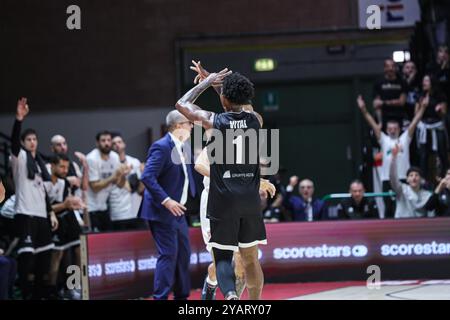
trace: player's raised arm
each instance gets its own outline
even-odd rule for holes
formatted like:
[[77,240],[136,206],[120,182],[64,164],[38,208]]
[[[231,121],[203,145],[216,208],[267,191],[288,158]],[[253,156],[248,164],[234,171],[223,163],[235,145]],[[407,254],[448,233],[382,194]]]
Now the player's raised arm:
[[212,73],[200,83],[193,88],[189,91],[177,102],[176,107],[179,112],[183,114],[186,118],[192,122],[201,122],[202,126],[206,129],[212,128],[212,112],[202,110],[200,107],[194,104],[197,98],[207,89],[212,85],[216,85],[222,83],[223,79],[231,73],[228,69],[224,69],[218,73]]

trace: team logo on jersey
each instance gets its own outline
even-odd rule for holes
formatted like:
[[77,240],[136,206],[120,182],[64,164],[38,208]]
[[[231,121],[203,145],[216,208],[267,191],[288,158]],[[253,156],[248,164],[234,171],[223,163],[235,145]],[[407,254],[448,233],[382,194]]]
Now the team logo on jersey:
[[224,173],[223,177],[224,179],[227,178],[231,178],[231,174],[229,170],[228,170]]

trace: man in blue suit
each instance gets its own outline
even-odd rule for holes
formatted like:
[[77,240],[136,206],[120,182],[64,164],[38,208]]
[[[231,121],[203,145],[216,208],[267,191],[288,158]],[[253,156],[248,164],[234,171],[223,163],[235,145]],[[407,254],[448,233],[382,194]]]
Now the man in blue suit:
[[141,179],[146,187],[140,212],[140,217],[149,221],[150,228],[158,250],[159,255],[156,267],[154,281],[154,299],[166,300],[173,287],[174,299],[187,299],[190,292],[190,276],[189,272],[190,256],[189,232],[185,214],[188,200],[194,198],[196,193],[196,188],[193,176],[192,157],[189,144],[186,142],[190,136],[192,125],[182,114],[175,110],[167,115],[166,122],[169,132],[150,147],[144,171]]
[[284,199],[284,204],[287,209],[291,211],[293,220],[296,221],[301,221],[308,222],[322,220],[327,220],[327,209],[324,201],[314,198],[314,185],[311,180],[307,179],[300,181],[299,188],[299,196],[293,194],[294,189],[299,180],[297,176],[290,177],[290,182],[286,189],[286,195]]

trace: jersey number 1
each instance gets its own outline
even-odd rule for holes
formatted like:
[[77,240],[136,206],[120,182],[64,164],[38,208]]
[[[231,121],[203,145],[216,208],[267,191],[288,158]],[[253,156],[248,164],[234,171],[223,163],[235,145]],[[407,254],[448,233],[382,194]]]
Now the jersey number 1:
[[238,136],[233,140],[233,144],[236,145],[236,164],[243,164],[243,147],[242,149],[243,143],[243,138],[242,136]]

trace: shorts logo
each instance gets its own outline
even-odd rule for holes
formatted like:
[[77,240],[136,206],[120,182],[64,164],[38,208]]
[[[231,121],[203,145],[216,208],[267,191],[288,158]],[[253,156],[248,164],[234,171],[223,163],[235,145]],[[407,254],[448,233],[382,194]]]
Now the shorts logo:
[[231,174],[229,170],[228,170],[224,173],[223,177],[224,179],[227,178],[231,178]]
[[24,241],[24,243],[32,243],[32,240],[30,235],[28,235]]

